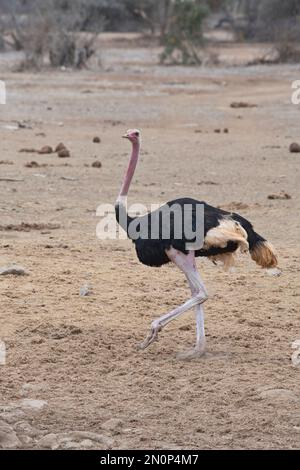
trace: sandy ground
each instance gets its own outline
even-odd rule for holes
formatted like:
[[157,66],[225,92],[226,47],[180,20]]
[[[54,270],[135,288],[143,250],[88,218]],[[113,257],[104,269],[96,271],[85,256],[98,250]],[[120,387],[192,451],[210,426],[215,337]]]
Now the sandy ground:
[[[0,367],[0,447],[37,448],[106,448],[207,449],[300,448],[300,368],[291,366],[292,342],[300,338],[299,297],[299,154],[288,153],[289,143],[299,140],[299,106],[291,105],[291,82],[300,78],[300,66],[212,68],[159,67],[154,64],[155,51],[138,48],[127,51],[119,46],[103,53],[103,69],[99,71],[26,73],[18,74],[3,71],[1,75],[8,87],[8,104],[0,107],[1,164],[0,178],[21,179],[16,182],[0,181],[0,267],[16,262],[28,270],[28,276],[0,276],[0,339],[7,344],[7,364]],[[127,162],[130,145],[119,137],[126,129],[139,126],[143,132],[143,153],[130,194],[130,202],[159,203],[179,196],[192,196],[239,212],[255,223],[255,228],[276,246],[283,273],[281,277],[270,277],[246,256],[240,256],[235,274],[228,274],[206,260],[199,261],[198,266],[210,292],[210,300],[205,304],[208,351],[206,357],[188,362],[179,361],[175,354],[192,346],[195,335],[195,323],[192,311],[171,324],[160,334],[159,341],[144,352],[137,351],[136,346],[145,336],[153,319],[186,300],[189,294],[183,275],[171,266],[154,269],[138,264],[131,241],[102,241],[96,239],[96,209],[100,203],[114,203]],[[71,150],[71,159],[59,159],[56,154],[46,155],[19,153],[20,148],[59,144],[62,140]],[[232,110],[229,103],[242,100],[258,107]],[[270,201],[267,195],[288,192],[292,199]],[[91,296],[79,296],[80,288],[87,283],[92,287]],[[16,121],[25,122],[30,128],[11,130]],[[37,168],[24,167],[30,160],[45,165]],[[102,168],[91,167],[95,160],[101,160]],[[101,144],[91,142],[96,134],[101,137]],[[229,133],[214,132],[228,127]],[[39,225],[26,227],[22,223]]]

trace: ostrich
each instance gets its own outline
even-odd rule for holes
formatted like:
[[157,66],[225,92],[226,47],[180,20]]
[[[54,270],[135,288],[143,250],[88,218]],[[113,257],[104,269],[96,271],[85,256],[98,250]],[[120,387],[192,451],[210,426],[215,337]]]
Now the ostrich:
[[203,243],[189,250],[188,241],[184,234],[179,239],[174,237],[174,232],[171,219],[171,227],[170,236],[166,238],[162,236],[162,227],[160,227],[159,236],[151,239],[150,229],[147,237],[132,237],[130,233],[130,227],[132,223],[148,223],[147,227],[151,227],[153,212],[142,216],[133,218],[128,215],[126,208],[127,195],[135,171],[139,156],[141,144],[141,132],[136,129],[130,129],[122,137],[129,140],[132,145],[132,153],[120,192],[115,205],[116,218],[118,223],[127,233],[135,245],[136,253],[140,262],[148,266],[157,267],[172,262],[185,274],[191,291],[191,298],[173,310],[152,321],[150,332],[143,342],[139,345],[140,349],[145,349],[156,340],[161,329],[190,309],[195,308],[196,320],[196,342],[193,348],[182,355],[182,358],[191,358],[204,355],[206,346],[203,303],[208,299],[208,293],[198,272],[195,261],[195,257],[207,257],[215,263],[218,261],[222,261],[226,270],[234,265],[234,255],[237,250],[250,253],[252,259],[263,268],[275,268],[277,264],[277,257],[271,245],[261,236],[255,232],[251,223],[240,215],[222,210],[211,206],[204,202],[187,197],[173,200],[168,202],[160,209],[173,207],[176,203],[183,211],[185,206],[191,207],[192,225],[195,226],[198,205],[204,207],[204,219],[202,224],[204,235]]

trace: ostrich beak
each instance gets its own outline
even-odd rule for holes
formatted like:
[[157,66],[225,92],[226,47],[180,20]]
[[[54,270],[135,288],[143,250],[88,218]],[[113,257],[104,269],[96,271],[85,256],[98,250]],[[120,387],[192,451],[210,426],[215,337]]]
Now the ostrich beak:
[[121,137],[124,138],[128,139],[130,137],[126,134]]

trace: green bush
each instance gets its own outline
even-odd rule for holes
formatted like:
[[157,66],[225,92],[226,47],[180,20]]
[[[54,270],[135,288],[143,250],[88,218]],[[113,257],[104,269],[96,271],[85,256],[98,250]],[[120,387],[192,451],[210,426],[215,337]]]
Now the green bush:
[[198,53],[198,49],[203,43],[202,27],[203,21],[208,14],[209,10],[206,4],[200,1],[186,0],[175,0],[173,4],[172,10],[169,21],[168,28],[163,39],[165,48],[161,56],[161,63],[179,63],[185,65],[193,65],[202,63]]

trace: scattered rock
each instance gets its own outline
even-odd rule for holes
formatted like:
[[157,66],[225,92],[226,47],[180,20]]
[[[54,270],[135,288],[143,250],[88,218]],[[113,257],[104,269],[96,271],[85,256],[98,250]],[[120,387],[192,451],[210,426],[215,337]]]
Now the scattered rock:
[[18,422],[14,425],[14,429],[21,438],[21,436],[19,435],[25,436],[23,435],[33,438],[37,436],[42,432],[34,428],[26,421],[23,420]]
[[15,449],[21,445],[21,443],[17,435],[12,426],[11,426],[4,421],[0,420],[0,449]]
[[241,101],[239,102],[232,102],[230,106],[230,107],[235,109],[244,108],[254,108],[258,106],[256,104],[252,104],[245,102]]
[[83,431],[72,431],[68,433],[62,433],[56,434],[52,433],[45,436],[40,439],[37,443],[37,448],[57,450],[58,449],[76,449],[95,448],[99,448],[99,444],[103,449],[110,449],[114,446],[114,441],[109,437],[99,434],[91,432]]
[[70,155],[70,151],[68,149],[64,148],[57,152],[58,153],[58,157],[61,158],[68,158],[72,155]]
[[1,413],[0,417],[8,423],[13,424],[17,422],[26,418],[26,414],[23,409],[18,408],[14,403],[13,405],[2,407],[0,405],[0,413]]
[[101,141],[100,137],[96,136],[93,138],[93,143],[100,143]]
[[101,162],[97,160],[98,161],[93,162],[91,166],[94,168],[100,168],[102,167],[102,163]]
[[0,160],[0,165],[13,165],[14,163],[14,162],[7,160]]
[[48,165],[44,163],[43,164],[39,164],[39,163],[35,161],[30,161],[32,162],[27,162],[25,165],[26,168],[34,168],[47,167]]
[[[221,133],[222,131],[222,130],[218,128],[213,131],[216,133]],[[229,129],[228,128],[224,128],[223,131],[223,133],[229,133]]]
[[89,439],[98,443],[108,448],[112,447],[114,443],[113,439],[107,436],[100,434],[88,431],[73,431],[68,433],[70,437],[77,440],[84,439]]
[[41,438],[37,443],[37,447],[40,449],[48,449],[55,450],[59,448],[59,440],[58,435],[51,433]]
[[56,146],[55,151],[57,153],[61,151],[61,150],[65,150],[67,147],[62,143],[60,143]]
[[290,200],[292,198],[291,195],[283,191],[279,192],[281,193],[276,194],[272,194],[268,195],[268,199],[273,200]]
[[289,151],[292,153],[300,153],[300,145],[297,143],[295,142],[291,144],[289,148]]
[[51,146],[45,145],[47,146],[42,147],[38,152],[40,154],[52,154],[53,152],[53,150]]
[[260,394],[261,398],[273,400],[278,401],[297,401],[297,398],[295,394],[290,390],[278,388],[279,389],[274,389],[264,390],[260,392]]
[[21,276],[28,275],[28,272],[21,266],[13,265],[5,267],[1,268],[0,269],[0,275],[12,275]]
[[43,400],[31,399],[25,398],[20,401],[20,405],[22,408],[34,410],[39,411],[45,407],[48,404],[47,401]]

